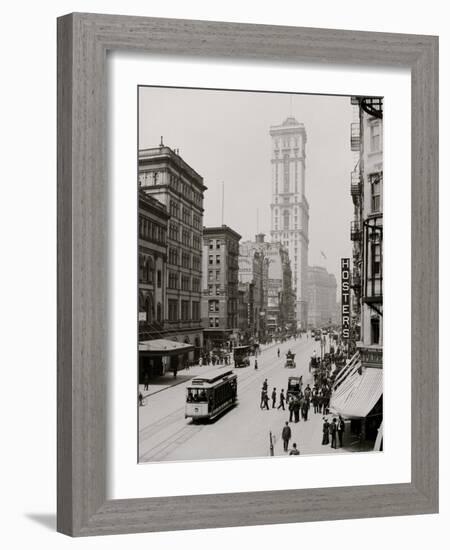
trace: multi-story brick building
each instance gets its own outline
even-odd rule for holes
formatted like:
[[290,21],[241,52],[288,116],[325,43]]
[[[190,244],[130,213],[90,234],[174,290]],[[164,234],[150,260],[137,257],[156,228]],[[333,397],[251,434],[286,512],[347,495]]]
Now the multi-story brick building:
[[193,346],[195,351],[189,351],[188,360],[198,359],[203,343],[203,329],[201,321],[202,238],[203,216],[203,202],[205,187],[202,177],[182,159],[178,152],[162,144],[159,147],[139,150],[139,186],[146,195],[156,199],[165,206],[166,211],[170,217],[167,226],[167,255],[166,284],[164,300],[164,338]]
[[216,347],[220,348],[229,345],[233,339],[236,344],[238,340],[238,272],[239,242],[241,237],[236,231],[225,225],[218,227],[203,228],[203,248],[202,319],[204,330],[205,348],[209,350]]

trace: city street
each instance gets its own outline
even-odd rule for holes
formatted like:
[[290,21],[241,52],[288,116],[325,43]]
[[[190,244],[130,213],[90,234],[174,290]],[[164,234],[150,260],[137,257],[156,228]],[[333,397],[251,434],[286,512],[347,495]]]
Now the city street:
[[[147,396],[145,406],[139,407],[139,452],[140,462],[210,459],[266,456],[270,455],[270,431],[274,436],[274,455],[284,455],[280,435],[285,421],[289,419],[289,411],[280,409],[260,410],[261,389],[264,379],[268,379],[269,398],[274,386],[278,396],[282,387],[286,393],[288,376],[303,376],[304,386],[312,381],[309,371],[309,360],[314,351],[320,356],[320,342],[304,337],[269,346],[258,356],[258,370],[254,371],[254,357],[250,367],[234,370],[238,375],[238,405],[213,421],[195,424],[189,419],[184,419],[184,406],[186,390],[189,381],[194,375],[217,367],[197,367],[181,375],[186,380],[171,387],[162,386],[162,390]],[[290,423],[294,439],[303,454],[315,454],[325,452],[341,452],[321,445],[322,415],[310,412],[308,422]],[[284,368],[285,354],[289,349],[296,354],[296,369]],[[280,347],[280,359],[276,356]]]

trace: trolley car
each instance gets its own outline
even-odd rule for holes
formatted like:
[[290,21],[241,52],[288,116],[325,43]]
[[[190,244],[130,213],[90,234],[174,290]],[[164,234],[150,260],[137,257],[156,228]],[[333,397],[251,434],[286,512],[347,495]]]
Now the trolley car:
[[235,405],[237,401],[237,377],[232,370],[228,370],[218,369],[203,376],[192,379],[186,391],[186,395],[185,418],[200,419],[212,419],[227,409]]

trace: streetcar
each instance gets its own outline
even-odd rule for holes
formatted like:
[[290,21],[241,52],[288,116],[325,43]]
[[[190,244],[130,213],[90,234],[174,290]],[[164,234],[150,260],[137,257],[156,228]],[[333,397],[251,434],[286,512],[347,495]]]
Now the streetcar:
[[236,346],[233,351],[233,355],[235,367],[246,367],[250,365],[250,361],[249,357],[251,350],[251,346],[247,345],[242,346]]
[[237,375],[231,370],[218,369],[196,378],[192,379],[186,390],[185,418],[191,417],[193,420],[202,419],[213,419],[227,409],[234,406],[237,401]]

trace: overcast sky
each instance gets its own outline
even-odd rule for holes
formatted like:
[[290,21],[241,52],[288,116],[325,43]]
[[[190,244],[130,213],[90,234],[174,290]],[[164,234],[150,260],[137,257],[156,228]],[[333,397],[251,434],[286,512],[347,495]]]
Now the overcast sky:
[[[203,177],[206,184],[204,226],[214,226],[222,224],[221,213],[222,181],[225,189],[224,222],[243,236],[243,240],[253,239],[257,231],[257,209],[259,213],[259,231],[266,233],[266,240],[270,240],[271,161],[271,139],[269,135],[270,126],[281,124],[291,113],[299,122],[304,123],[307,135],[306,154],[306,195],[310,205],[309,242],[309,265],[322,265],[335,275],[339,284],[340,276],[340,257],[351,257],[350,226],[353,210],[350,192],[350,176],[354,163],[354,157],[350,149],[350,124],[352,120],[352,108],[349,97],[252,92],[170,88],[141,87],[139,106],[139,148],[156,147],[163,135],[164,144],[172,148],[179,148],[181,157]],[[327,260],[320,255],[322,250]]]

